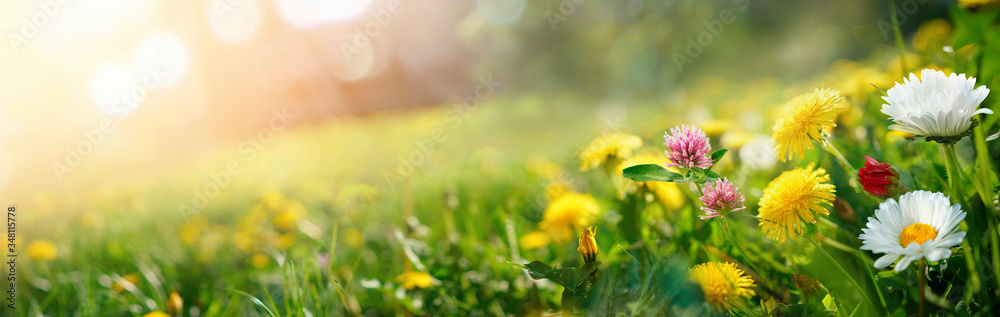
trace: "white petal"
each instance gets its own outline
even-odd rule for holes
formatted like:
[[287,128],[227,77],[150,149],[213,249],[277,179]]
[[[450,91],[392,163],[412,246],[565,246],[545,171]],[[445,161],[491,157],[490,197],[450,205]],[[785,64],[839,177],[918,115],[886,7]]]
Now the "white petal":
[[887,254],[880,257],[875,261],[874,266],[877,268],[881,269],[886,267],[896,261],[900,256],[900,254]]
[[901,272],[907,268],[911,262],[915,260],[920,258],[920,256],[918,255],[914,255],[912,256],[908,255],[904,255],[895,266],[894,269],[897,272]]
[[951,256],[952,252],[950,248],[933,248],[924,254],[927,260],[931,262],[936,262]]

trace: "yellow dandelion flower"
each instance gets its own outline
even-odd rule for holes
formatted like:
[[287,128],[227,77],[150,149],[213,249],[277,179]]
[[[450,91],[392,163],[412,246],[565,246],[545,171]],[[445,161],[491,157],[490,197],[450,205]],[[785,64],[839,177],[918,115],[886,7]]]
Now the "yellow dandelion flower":
[[568,193],[563,195],[551,202],[544,212],[542,221],[538,226],[545,231],[557,242],[564,242],[573,238],[573,233],[591,224],[599,211],[599,207],[596,200],[589,194]]
[[401,283],[403,287],[409,290],[420,288],[428,288],[439,283],[438,281],[429,274],[425,272],[420,272],[413,271],[409,272],[406,272],[396,277],[396,282]]
[[251,263],[254,267],[259,269],[267,267],[268,265],[272,263],[272,258],[266,254],[258,253],[251,257]]
[[914,34],[912,38],[912,43],[915,48],[920,51],[923,51],[928,48],[933,48],[940,49],[942,45],[946,43],[951,37],[952,28],[949,22],[943,19],[935,19],[923,23]]
[[801,157],[805,156],[805,151],[812,148],[812,141],[822,142],[823,130],[830,129],[836,126],[835,120],[838,114],[845,110],[843,103],[844,99],[838,92],[830,89],[818,89],[813,92],[801,95],[793,99],[786,104],[784,113],[777,121],[773,127],[773,137],[778,158],[783,162],[794,155]]
[[536,231],[524,235],[519,238],[519,243],[522,248],[528,250],[536,249],[548,246],[552,240],[547,233],[542,231]]
[[170,317],[170,315],[161,311],[153,311],[142,316],[145,317]]
[[38,240],[31,243],[27,246],[27,252],[30,259],[34,261],[44,262],[53,260],[57,257],[58,253],[58,249],[52,242],[45,240]]
[[581,171],[591,170],[611,161],[616,161],[630,157],[635,150],[642,146],[642,140],[637,136],[620,133],[614,133],[599,137],[591,142],[581,153],[579,156],[581,163],[580,167]]
[[672,182],[646,182],[645,185],[654,195],[658,201],[670,211],[676,211],[681,209],[685,205],[686,199],[683,192],[677,184]]
[[905,73],[901,70],[900,58],[898,54],[894,54],[894,58],[887,64],[887,74],[891,76],[891,78],[896,78],[896,81],[902,82],[902,78],[906,77],[907,73],[920,69],[923,64],[920,55],[913,53],[908,53],[903,56],[903,58],[907,72]]
[[759,215],[761,228],[769,238],[782,242],[789,238],[793,239],[803,234],[803,223],[816,223],[814,214],[829,215],[829,211],[822,205],[832,206],[835,195],[835,185],[824,183],[830,181],[830,177],[823,168],[815,168],[810,166],[804,169],[800,168],[784,172],[769,183],[759,201]]
[[296,235],[293,233],[286,233],[280,235],[276,241],[274,241],[273,246],[276,248],[284,250],[290,247],[296,243],[297,239]]
[[343,233],[344,239],[344,243],[350,248],[355,250],[359,249],[364,243],[364,238],[363,234],[360,230],[353,228],[349,228]]
[[298,221],[302,218],[302,214],[299,213],[293,210],[289,210],[285,209],[287,210],[280,211],[271,221],[275,228],[277,230],[281,232],[288,232],[294,230],[298,227]]
[[712,137],[718,137],[727,131],[733,128],[737,124],[731,120],[723,119],[714,119],[702,123],[698,125],[706,134],[707,136]]
[[254,234],[255,233],[241,230],[234,233],[232,237],[232,242],[234,246],[238,249],[242,251],[251,251],[258,247],[258,241],[254,238]]
[[579,239],[579,242],[577,250],[581,255],[584,259],[585,263],[590,263],[596,261],[598,250],[595,237],[596,237],[597,229],[595,226],[591,226],[584,230]]
[[744,131],[738,130],[736,131],[732,131],[728,133],[723,134],[720,141],[722,148],[730,149],[730,151],[734,151],[740,148],[755,137],[755,134]]
[[182,225],[179,231],[179,235],[181,240],[185,245],[190,246],[196,245],[197,243],[201,241],[201,233],[207,228],[208,224],[207,218],[200,214],[192,217]]
[[721,263],[717,262],[707,262],[692,268],[689,272],[690,279],[698,283],[703,291],[706,302],[719,311],[728,311],[732,306],[731,302],[745,298],[749,298],[756,295],[753,289],[755,286],[754,281],[750,276],[744,275],[744,271],[737,268],[734,263],[726,262]]
[[891,88],[893,82],[888,74],[875,69],[866,67],[853,71],[844,78],[838,78],[837,81],[840,84],[836,87],[843,95],[860,100],[866,100],[868,96],[876,91],[876,87],[883,90]]
[[176,292],[172,292],[169,297],[167,304],[168,310],[171,315],[179,315],[183,310],[183,298]]

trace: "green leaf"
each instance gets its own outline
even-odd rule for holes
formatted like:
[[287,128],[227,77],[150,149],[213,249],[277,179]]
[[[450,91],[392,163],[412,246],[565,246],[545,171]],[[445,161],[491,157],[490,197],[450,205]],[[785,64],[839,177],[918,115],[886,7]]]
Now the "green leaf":
[[897,274],[898,273],[893,270],[884,270],[886,271],[881,271],[877,273],[878,278],[890,278],[897,275]]
[[705,173],[705,177],[702,179],[705,181],[714,181],[717,179],[722,178],[720,175],[710,170],[706,170]]
[[534,261],[524,266],[524,267],[528,272],[531,277],[536,280],[545,278],[555,270],[548,265],[542,262],[538,261]]
[[986,208],[994,210],[993,198],[997,193],[993,190],[993,186],[998,180],[996,172],[996,167],[989,153],[989,149],[985,140],[985,132],[982,126],[979,126],[974,129],[974,140],[976,151],[976,158],[974,170],[976,175],[973,179],[973,185],[981,198]]
[[572,267],[566,268],[554,268],[540,261],[533,261],[523,267],[528,270],[529,276],[537,280],[545,278],[568,289],[573,289],[573,284],[568,284],[567,281],[576,282],[575,278],[576,268]]
[[998,11],[982,11],[972,12],[956,7],[952,10],[952,20],[955,21],[955,27],[953,48],[957,49],[969,44],[978,43],[983,38],[983,33],[990,29],[990,24],[996,17]]
[[822,302],[824,306],[825,309],[831,311],[838,312],[838,308],[835,301],[834,297],[833,297],[829,294],[828,294],[823,298]]
[[724,155],[729,151],[726,149],[721,149],[712,153],[710,157],[713,161],[713,165],[718,163],[720,159],[724,157]]
[[679,174],[672,172],[657,164],[645,164],[628,167],[623,170],[623,176],[634,181],[638,182],[655,181],[674,182],[680,183],[689,182],[696,180],[695,178],[685,177]]
[[274,317],[278,316],[270,310],[261,300],[248,293],[235,289],[227,288],[227,290],[245,297],[251,300],[252,303],[257,306],[264,310],[269,316]]
[[578,272],[583,273],[578,276],[578,279],[574,285],[577,287],[581,285],[585,281],[586,281],[591,274],[598,269],[600,262],[594,262],[585,264]]

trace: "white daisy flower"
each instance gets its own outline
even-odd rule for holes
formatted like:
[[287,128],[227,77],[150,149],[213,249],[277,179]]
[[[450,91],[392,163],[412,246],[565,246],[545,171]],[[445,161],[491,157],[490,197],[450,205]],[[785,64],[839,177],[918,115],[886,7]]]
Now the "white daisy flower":
[[923,69],[918,77],[912,73],[900,83],[888,90],[887,95],[882,97],[889,104],[883,104],[881,112],[889,116],[895,122],[888,128],[924,137],[934,141],[944,140],[947,144],[958,140],[951,137],[963,138],[973,126],[971,119],[979,113],[992,114],[992,110],[985,108],[976,110],[989,93],[989,89],[982,85],[974,89],[976,80],[974,77],[966,78],[965,74],[952,73],[949,77],[939,70]]
[[950,205],[949,198],[940,192],[921,191],[908,192],[899,197],[899,202],[893,199],[883,202],[875,212],[876,218],[868,218],[867,228],[862,229],[863,233],[859,237],[864,244],[859,249],[886,254],[876,260],[874,264],[876,268],[884,268],[899,259],[894,271],[901,272],[906,269],[911,262],[924,258],[932,263],[950,257],[952,253],[951,248],[960,244],[966,235],[966,231],[958,231],[958,225],[966,216],[958,204]]

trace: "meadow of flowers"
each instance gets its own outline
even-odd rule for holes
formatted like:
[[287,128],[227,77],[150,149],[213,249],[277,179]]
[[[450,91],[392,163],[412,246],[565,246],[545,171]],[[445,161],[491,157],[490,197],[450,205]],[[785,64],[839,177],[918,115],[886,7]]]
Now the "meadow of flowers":
[[862,59],[837,61],[823,73],[794,83],[765,78],[747,83],[709,76],[671,93],[671,100],[633,100],[637,105],[622,123],[598,127],[570,122],[582,117],[572,105],[591,102],[573,95],[528,94],[488,100],[453,133],[415,164],[391,153],[434,131],[447,108],[435,108],[344,119],[283,133],[203,211],[176,213],[178,203],[191,200],[191,190],[238,151],[222,152],[189,171],[173,172],[156,182],[130,180],[96,189],[97,194],[79,198],[79,210],[59,214],[58,194],[41,195],[21,217],[24,249],[19,271],[18,316],[643,316],[766,315],[789,316],[980,316],[1000,311],[1000,183],[997,178],[1000,69],[1000,33],[995,26],[1000,7],[961,0],[948,19],[924,22],[911,37]]

